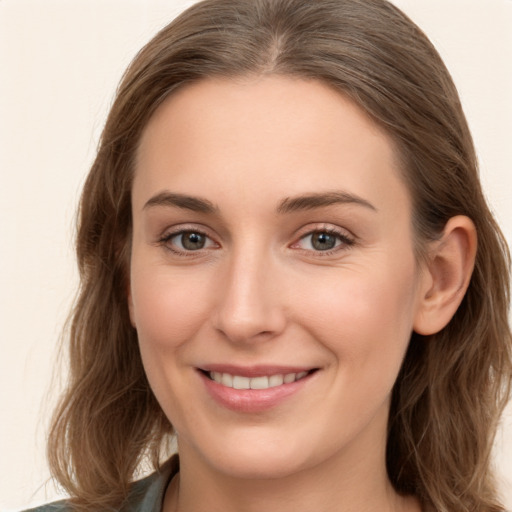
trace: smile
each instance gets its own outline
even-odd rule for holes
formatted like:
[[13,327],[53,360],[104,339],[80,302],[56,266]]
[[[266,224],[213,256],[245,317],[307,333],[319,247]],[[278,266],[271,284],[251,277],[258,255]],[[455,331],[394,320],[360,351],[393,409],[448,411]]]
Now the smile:
[[308,375],[311,371],[303,371],[296,373],[277,374],[266,376],[249,377],[213,371],[207,373],[210,379],[226,387],[241,390],[246,390],[250,389],[255,390],[259,390],[271,388],[295,382],[302,379]]
[[291,399],[303,389],[307,388],[315,381],[320,368],[316,368],[264,365],[248,367],[216,364],[197,369],[208,395],[219,405],[238,413],[260,413],[270,410]]

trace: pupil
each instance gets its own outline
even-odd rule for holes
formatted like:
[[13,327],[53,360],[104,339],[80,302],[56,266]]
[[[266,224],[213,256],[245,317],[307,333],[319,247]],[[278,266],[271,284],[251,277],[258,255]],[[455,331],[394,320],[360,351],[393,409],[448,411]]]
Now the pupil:
[[182,244],[185,249],[192,250],[197,250],[203,248],[205,243],[205,238],[203,234],[197,233],[192,232],[190,233],[186,233],[182,235]]
[[328,250],[334,248],[336,244],[336,238],[332,235],[328,233],[322,232],[324,233],[317,233],[313,234],[312,239],[312,243],[313,247],[317,250],[322,251]]

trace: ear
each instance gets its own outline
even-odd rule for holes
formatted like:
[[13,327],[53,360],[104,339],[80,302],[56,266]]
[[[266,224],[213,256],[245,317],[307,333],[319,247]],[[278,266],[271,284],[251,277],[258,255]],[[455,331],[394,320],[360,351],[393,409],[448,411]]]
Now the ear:
[[413,328],[416,333],[423,335],[429,335],[437,333],[447,325],[457,310],[468,288],[474,265],[477,247],[477,238],[476,229],[472,221],[467,216],[455,216],[446,223],[441,239],[431,243],[427,264],[424,266],[418,307]]

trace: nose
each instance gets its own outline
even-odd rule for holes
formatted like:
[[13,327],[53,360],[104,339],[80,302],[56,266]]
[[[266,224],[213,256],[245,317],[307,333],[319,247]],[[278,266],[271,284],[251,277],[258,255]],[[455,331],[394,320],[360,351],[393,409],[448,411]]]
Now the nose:
[[283,332],[286,324],[285,307],[281,300],[280,285],[281,280],[279,271],[269,258],[250,250],[246,250],[233,254],[219,279],[219,299],[213,319],[215,328],[230,341],[236,343],[249,343],[271,339]]

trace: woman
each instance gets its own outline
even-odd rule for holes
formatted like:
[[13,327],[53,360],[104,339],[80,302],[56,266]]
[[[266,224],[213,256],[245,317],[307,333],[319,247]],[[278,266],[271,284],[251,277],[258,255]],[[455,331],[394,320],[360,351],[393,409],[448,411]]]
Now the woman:
[[[54,474],[72,498],[49,509],[198,511],[205,510],[380,510],[501,511],[489,465],[497,419],[510,393],[511,337],[507,319],[510,256],[482,195],[471,137],[453,84],[435,49],[413,23],[385,0],[208,0],[195,5],[159,33],[136,57],[121,84],[82,196],[77,247],[82,287],[73,315],[70,342],[70,384],[55,415],[48,451]],[[151,460],[159,472],[133,485],[134,476],[144,460]],[[166,461],[172,434],[177,436],[179,456]]]

